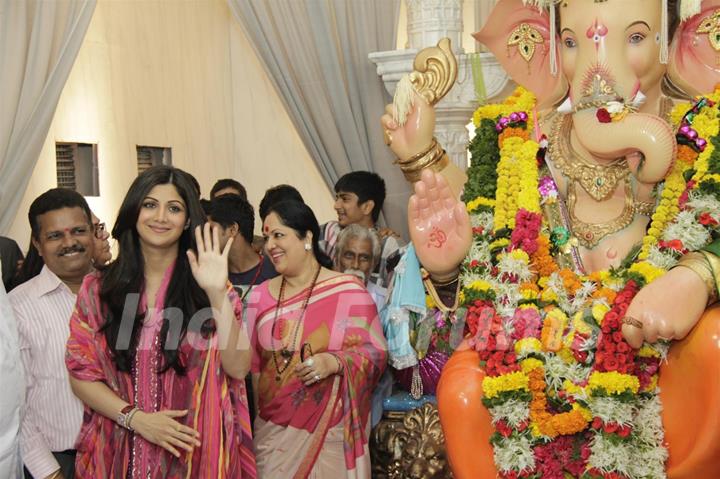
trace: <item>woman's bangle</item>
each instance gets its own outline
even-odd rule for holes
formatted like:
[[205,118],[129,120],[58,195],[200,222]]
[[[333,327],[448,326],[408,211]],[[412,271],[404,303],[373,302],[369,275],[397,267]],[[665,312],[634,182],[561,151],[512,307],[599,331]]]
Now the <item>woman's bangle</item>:
[[127,405],[121,410],[116,419],[117,424],[124,428],[125,428],[131,431],[134,430],[130,426],[130,419],[136,414],[139,409],[132,405]]
[[137,413],[141,410],[140,409],[136,407],[129,413],[126,421],[127,427],[127,429],[134,432],[135,430],[131,423],[131,422],[135,415]]
[[332,353],[329,353],[335,360],[337,364],[338,370],[337,368],[336,374],[337,374],[341,375],[343,372],[343,367],[342,363],[336,354]]

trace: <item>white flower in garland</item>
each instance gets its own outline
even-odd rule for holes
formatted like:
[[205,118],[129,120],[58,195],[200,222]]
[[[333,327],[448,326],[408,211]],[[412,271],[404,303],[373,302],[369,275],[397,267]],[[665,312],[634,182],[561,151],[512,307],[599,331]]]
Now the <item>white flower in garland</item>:
[[528,438],[524,435],[519,437],[512,437],[501,440],[494,448],[494,457],[495,463],[501,472],[509,472],[515,470],[532,470],[535,466],[535,460],[534,453]]
[[563,311],[568,312],[573,312],[571,304],[568,295],[566,288],[565,290],[564,282],[561,276],[557,272],[553,272],[550,276],[548,280],[548,287],[554,291],[557,296],[557,300],[558,304]]
[[631,477],[643,478],[647,477],[663,479],[666,477],[664,465],[668,457],[667,449],[655,447],[664,441],[664,432],[661,417],[662,409],[659,396],[655,396],[649,399],[639,399],[637,415],[635,421],[636,426],[634,431],[638,438],[637,445],[634,450],[636,458],[631,467]]
[[527,254],[520,250],[516,250],[510,253],[501,253],[498,258],[499,260],[497,264],[498,269],[501,274],[511,275],[518,278],[519,282],[525,282],[530,280],[533,275],[528,264],[529,259]]
[[636,459],[633,456],[634,451],[631,445],[622,442],[616,443],[607,439],[604,435],[598,434],[592,439],[590,447],[591,454],[587,462],[589,466],[603,472],[617,472],[629,476],[632,462]]
[[697,216],[707,212],[715,221],[720,221],[720,202],[714,196],[700,193],[694,191],[690,193],[688,204],[686,205],[692,208]]
[[491,258],[489,246],[489,242],[482,240],[484,241],[478,241],[473,243],[469,252],[468,258],[471,260],[476,260],[482,264],[486,264],[490,262]]
[[636,412],[634,402],[623,402],[619,401],[615,398],[609,397],[590,397],[588,400],[588,405],[594,417],[598,417],[605,422],[612,422],[620,424],[633,426],[635,422],[634,416]]
[[570,303],[570,309],[568,313],[572,314],[578,311],[583,308],[589,298],[596,289],[594,282],[587,281],[582,283],[581,287],[577,290],[573,299]]
[[502,419],[515,429],[518,426],[529,419],[529,404],[525,401],[520,401],[516,399],[511,399],[499,405],[492,407],[489,411],[491,415],[493,424],[495,424]]
[[[498,282],[494,284],[494,289],[496,296],[494,303],[495,308],[499,315],[505,318],[512,318],[520,300],[523,299],[517,284],[511,283]],[[510,321],[506,321],[508,324]]]
[[694,212],[690,211],[681,211],[676,217],[674,222],[667,227],[662,236],[663,240],[668,241],[678,239],[682,242],[684,247],[692,251],[701,249],[709,243],[711,239],[710,235],[705,227],[697,222]]
[[589,367],[585,367],[578,363],[567,364],[559,355],[545,355],[545,373],[547,385],[554,390],[558,391],[562,389],[564,380],[567,379],[574,383],[579,383],[586,379],[589,373]]
[[477,228],[481,228],[486,232],[493,231],[494,225],[494,218],[493,213],[484,211],[471,215],[471,219],[470,217],[472,227]]
[[678,260],[672,253],[666,251],[661,249],[658,245],[654,245],[649,249],[647,261],[654,266],[665,270],[669,270],[677,264]]
[[[664,438],[664,433],[661,416],[662,408],[659,396],[654,396],[650,399],[643,399],[639,400],[637,415],[635,419],[636,429],[640,442],[644,443],[650,446],[661,443]],[[660,449],[667,455],[667,451],[663,448]]]

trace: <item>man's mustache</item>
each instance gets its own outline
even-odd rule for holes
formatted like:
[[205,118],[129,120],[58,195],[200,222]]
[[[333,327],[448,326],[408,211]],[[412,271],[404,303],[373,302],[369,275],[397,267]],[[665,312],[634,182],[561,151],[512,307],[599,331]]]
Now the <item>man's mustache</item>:
[[58,256],[64,256],[69,254],[78,253],[82,253],[86,251],[85,247],[79,244],[77,244],[67,248],[63,248],[58,254]]

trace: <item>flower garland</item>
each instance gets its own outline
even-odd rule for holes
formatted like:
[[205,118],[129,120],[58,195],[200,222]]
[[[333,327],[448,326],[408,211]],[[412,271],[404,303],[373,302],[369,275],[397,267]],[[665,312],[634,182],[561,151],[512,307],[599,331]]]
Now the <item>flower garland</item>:
[[[495,187],[495,199],[482,195],[467,203],[473,225],[474,241],[461,273],[470,346],[476,348],[487,375],[483,381],[483,402],[490,412],[496,432],[491,438],[496,466],[502,478],[663,478],[667,452],[662,444],[663,438],[657,382],[658,365],[668,350],[665,344],[645,345],[639,350],[631,349],[620,332],[621,320],[637,291],[672,267],[684,252],[701,249],[717,231],[720,221],[720,129],[717,104],[720,99],[720,90],[691,104],[680,104],[673,109],[671,119],[678,129],[679,155],[659,192],[659,202],[637,258],[628,258],[619,268],[582,275],[561,266],[555,258],[573,244],[567,227],[550,227],[545,211],[558,207],[558,190],[543,164],[547,140],[530,140],[534,96],[520,87],[504,104],[479,107],[473,118],[476,127],[483,128],[483,136],[476,148],[487,152],[492,141],[500,152],[495,175],[490,172],[491,155],[475,156],[468,176],[484,183],[485,190]],[[496,134],[488,134],[491,120]]]

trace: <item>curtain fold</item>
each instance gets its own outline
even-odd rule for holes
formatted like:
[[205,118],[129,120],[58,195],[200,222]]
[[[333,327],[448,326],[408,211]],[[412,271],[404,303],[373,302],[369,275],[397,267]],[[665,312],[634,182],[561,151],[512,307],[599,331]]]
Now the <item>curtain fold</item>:
[[386,180],[387,195],[383,212],[388,225],[405,236],[407,232],[406,209],[410,189],[398,168],[393,165],[394,156],[384,144],[379,119],[391,99],[368,56],[371,52],[395,49],[400,0],[228,0],[230,7],[251,42],[281,98],[295,127],[324,179],[331,188],[340,176],[351,171],[360,170],[374,171]]
[[48,132],[62,91],[85,35],[97,0],[0,0],[0,100],[0,232],[8,230],[14,219]]

